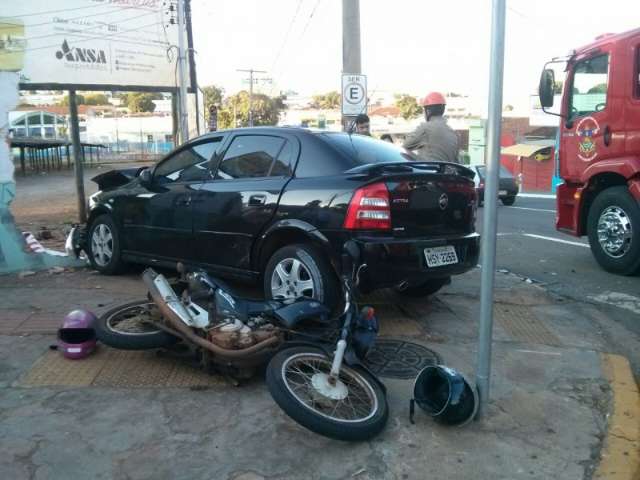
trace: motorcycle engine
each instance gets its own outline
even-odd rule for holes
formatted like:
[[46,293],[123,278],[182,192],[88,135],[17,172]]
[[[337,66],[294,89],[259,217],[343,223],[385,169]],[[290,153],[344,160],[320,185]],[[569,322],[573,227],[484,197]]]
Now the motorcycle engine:
[[231,317],[208,331],[209,340],[213,343],[222,348],[232,350],[240,350],[250,347],[279,334],[279,329],[262,316],[251,318],[245,323],[236,318]]

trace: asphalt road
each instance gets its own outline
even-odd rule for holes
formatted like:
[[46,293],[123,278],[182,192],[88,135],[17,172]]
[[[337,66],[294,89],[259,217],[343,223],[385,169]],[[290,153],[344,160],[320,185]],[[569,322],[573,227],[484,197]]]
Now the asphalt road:
[[[508,207],[499,204],[498,217],[497,268],[506,270],[541,283],[551,291],[578,301],[615,306],[619,311],[614,315],[625,322],[627,326],[636,332],[640,331],[640,276],[630,277],[615,275],[602,270],[593,257],[586,237],[573,237],[555,230],[555,198],[528,198],[519,196],[514,206]],[[484,208],[479,208],[478,229],[482,230],[482,216]]]

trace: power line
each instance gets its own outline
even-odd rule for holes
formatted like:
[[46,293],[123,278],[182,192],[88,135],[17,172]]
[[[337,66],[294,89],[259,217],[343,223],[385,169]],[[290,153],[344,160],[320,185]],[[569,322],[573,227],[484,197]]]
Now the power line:
[[307,21],[300,37],[300,42],[304,37],[304,36],[310,24],[319,5],[321,1],[322,0],[317,0],[317,1]]
[[[298,40],[296,44],[301,45],[303,39],[312,20],[321,1],[322,0],[317,0],[310,14]],[[282,75],[287,71],[287,67],[278,72],[276,76],[274,71],[274,77]],[[270,94],[273,91],[271,90]]]
[[[77,35],[82,35],[86,32],[100,28],[104,27],[106,24],[101,22],[101,24],[91,27],[77,31],[59,32],[48,34],[31,37],[27,37],[23,40],[28,41],[44,38],[55,37],[65,35],[70,35],[68,36]],[[120,24],[125,23],[136,19],[148,16],[157,14],[159,12],[153,11],[155,12],[148,12],[144,14],[131,17],[121,20],[116,23]],[[138,30],[145,27],[139,27],[133,30]]]
[[274,71],[276,65],[286,45],[289,36],[291,32],[296,19],[298,15],[302,4],[302,0],[299,0],[296,9],[285,35],[281,46],[272,64],[271,71]]
[[[93,36],[83,39],[77,40],[73,43],[77,44],[92,40],[99,39],[104,39],[115,38],[123,34],[134,31],[139,31],[140,29],[150,27],[159,24],[156,22],[126,30],[112,34],[99,37]],[[21,50],[21,52],[33,51],[52,48],[60,46],[57,43],[44,46],[28,48]],[[119,40],[125,43],[139,44],[144,45],[153,46],[153,44],[147,44],[140,42],[135,41]],[[0,51],[0,55],[12,54],[16,52],[4,51]]]
[[[133,9],[136,7],[119,7],[112,10],[102,12],[89,15],[83,15],[66,19],[63,20],[67,21],[71,21],[81,19],[94,17],[98,16],[107,15],[120,11]],[[53,21],[49,21],[45,22],[32,24],[28,24],[22,25],[26,28],[30,28],[52,24],[57,23]],[[15,25],[15,23],[12,23],[0,21],[0,25]]]
[[527,19],[531,18],[526,15],[513,8],[510,6],[508,6],[507,9],[521,17]]
[[[302,4],[302,0],[299,0],[294,14],[288,28],[281,46],[272,64],[270,71],[275,72],[275,68],[283,52],[290,34],[292,30],[294,24],[297,18]],[[273,94],[275,84],[272,83],[271,89],[269,91],[269,97]]]
[[80,10],[90,8],[96,8],[96,5],[89,5],[87,6],[79,7],[47,11],[28,14],[17,15],[13,16],[4,17],[5,19],[10,18],[22,18],[26,17],[43,15],[52,13],[56,13],[70,11]]

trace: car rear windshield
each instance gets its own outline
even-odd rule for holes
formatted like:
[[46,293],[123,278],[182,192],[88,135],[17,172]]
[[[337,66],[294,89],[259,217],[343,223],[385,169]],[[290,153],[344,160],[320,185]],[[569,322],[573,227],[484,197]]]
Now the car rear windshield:
[[[513,176],[504,166],[500,166],[500,178],[513,178]],[[484,166],[478,166],[477,169],[478,173],[481,178],[484,178],[486,175],[486,167]]]
[[350,160],[352,163],[345,170],[364,165],[380,163],[401,162],[416,161],[415,157],[404,149],[387,142],[375,139],[371,137],[360,135],[351,135],[344,133],[323,133],[322,136],[328,143]]

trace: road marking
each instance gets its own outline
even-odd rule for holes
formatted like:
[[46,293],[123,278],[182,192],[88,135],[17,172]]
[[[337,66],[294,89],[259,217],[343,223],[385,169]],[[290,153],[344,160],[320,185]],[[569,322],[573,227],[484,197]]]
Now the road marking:
[[605,292],[603,293],[586,297],[597,302],[611,305],[631,311],[637,314],[640,314],[640,298],[623,293],[615,292]]
[[603,449],[600,453],[600,461],[592,478],[614,480],[628,480],[637,479],[640,471],[640,457],[638,453],[640,442],[640,394],[629,361],[625,357],[604,353],[602,357],[602,370],[611,387],[612,399],[607,417],[607,434],[604,439]]
[[556,213],[556,211],[555,210],[545,209],[541,209],[526,207],[517,207],[514,206],[510,207],[507,208],[511,209],[518,209],[523,210],[538,211],[543,212]]
[[588,244],[578,242],[574,242],[561,239],[553,237],[544,236],[540,235],[523,233],[522,235],[528,237],[551,241],[570,245],[583,247],[590,248]]
[[518,193],[517,197],[532,198],[538,198],[553,199],[557,198],[555,194],[542,194],[522,193]]
[[548,355],[561,356],[562,354],[558,352],[550,352],[540,351],[526,350],[520,349],[515,351],[518,351],[516,352],[529,353],[535,354]]

